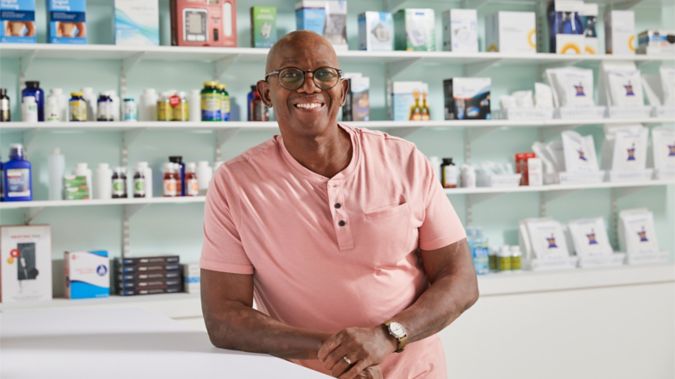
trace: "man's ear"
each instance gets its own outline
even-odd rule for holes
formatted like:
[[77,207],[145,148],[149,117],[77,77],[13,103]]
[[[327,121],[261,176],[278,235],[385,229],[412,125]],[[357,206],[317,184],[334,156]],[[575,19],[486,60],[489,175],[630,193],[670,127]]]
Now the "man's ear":
[[340,82],[341,88],[341,94],[342,98],[341,101],[341,105],[344,105],[345,102],[347,97],[347,94],[350,88],[350,80],[346,79],[342,79]]
[[272,103],[270,93],[270,88],[269,83],[263,80],[259,80],[256,84],[256,86],[257,90],[261,97],[264,104],[268,107],[272,107]]

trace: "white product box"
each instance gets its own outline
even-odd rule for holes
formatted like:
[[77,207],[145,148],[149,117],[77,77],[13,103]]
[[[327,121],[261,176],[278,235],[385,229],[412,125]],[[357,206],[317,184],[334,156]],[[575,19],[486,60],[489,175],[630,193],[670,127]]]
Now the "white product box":
[[78,251],[72,252],[66,251],[64,256],[65,294],[66,298],[74,299],[97,298],[108,297],[110,290],[110,263],[107,251],[101,250],[99,251]]
[[157,0],[114,0],[114,13],[113,24],[115,45],[155,46],[159,45],[159,4]]
[[182,265],[183,267],[184,289],[186,293],[200,293],[200,268],[199,263],[187,263]]
[[525,54],[536,53],[537,48],[536,41],[536,24],[534,12],[513,12],[501,11],[489,16],[486,21],[487,26],[486,35],[486,50],[491,51],[509,53],[520,53]]
[[478,52],[477,10],[473,9],[453,9],[444,11],[442,15],[443,35],[443,50],[457,52]]
[[358,21],[359,49],[370,51],[392,51],[394,47],[394,27],[392,15],[388,12],[379,12],[370,11],[359,14]]
[[611,54],[623,55],[630,54],[635,54],[636,48],[635,21],[634,12],[629,10],[608,10],[605,14],[605,39],[606,53]]
[[436,51],[435,30],[435,13],[433,9],[417,9],[401,9],[394,14],[395,46],[395,50],[416,51]]
[[421,97],[428,94],[428,84],[423,82],[413,81],[407,81],[403,82],[389,82],[388,87],[388,94],[387,98],[388,102],[388,107],[390,119],[394,121],[408,121],[410,118],[410,111],[416,100],[417,100],[421,103]]
[[570,221],[568,225],[575,250],[578,256],[611,255],[613,252],[607,233],[604,220],[601,218],[593,218],[591,219],[582,219]]
[[599,13],[598,8],[598,4],[592,3],[584,3],[581,13],[582,19],[584,23],[584,54],[595,55],[599,53],[599,44],[597,34],[597,18]]
[[660,253],[659,247],[655,230],[653,213],[646,209],[631,209],[619,212],[619,228],[618,232],[620,247],[622,251],[626,251],[629,256],[647,254],[656,254]]
[[50,225],[35,225],[25,226],[0,226],[0,298],[3,303],[7,303],[27,301],[46,301],[52,299],[52,275],[51,238]]

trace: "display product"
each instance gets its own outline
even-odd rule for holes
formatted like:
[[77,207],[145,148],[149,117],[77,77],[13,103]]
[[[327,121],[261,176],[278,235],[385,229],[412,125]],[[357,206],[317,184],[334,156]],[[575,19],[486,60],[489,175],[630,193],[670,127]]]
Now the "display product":
[[101,250],[95,251],[66,251],[64,257],[65,291],[66,298],[74,299],[97,298],[109,297],[110,287],[110,265],[107,251]]
[[481,119],[491,119],[491,109],[490,100],[491,78],[451,78],[443,81],[443,86],[445,110],[444,113],[446,120]]
[[171,0],[171,19],[172,45],[185,46],[202,46],[233,47],[237,45],[236,11],[236,0]]
[[[534,257],[541,259],[553,258],[569,256],[569,251],[562,225],[557,221],[549,219],[528,219],[523,221],[526,235],[520,237],[526,240],[530,247]],[[522,227],[520,232],[523,233]]]
[[654,218],[653,213],[646,209],[630,209],[619,212],[619,224],[618,232],[620,249],[630,255],[635,254],[646,254],[659,253],[659,247],[655,231]]
[[613,10],[609,6],[604,17],[605,27],[605,45],[607,54],[616,54],[621,55],[630,54],[634,54],[636,50],[635,23],[635,13],[631,10]]
[[270,48],[277,41],[277,27],[276,23],[277,17],[277,8],[272,6],[254,6],[250,8],[251,28],[251,46],[257,48]]
[[186,293],[200,293],[200,267],[198,263],[190,263],[186,264],[183,264],[183,269],[184,289]]
[[125,296],[164,293],[182,292],[183,284],[182,271],[179,256],[173,255],[168,255],[164,256],[123,258],[115,258],[115,265],[116,291],[119,295]]
[[599,171],[594,142],[592,135],[582,136],[578,133],[573,131],[566,131],[561,133],[562,139],[562,143],[564,154],[564,163],[566,172],[595,172]]
[[647,147],[649,130],[641,125],[605,126],[605,141],[603,145],[603,168],[608,170],[619,171],[634,171],[645,170],[647,158]]
[[114,34],[114,44],[119,45],[144,46],[155,46],[159,45],[159,2],[156,0],[114,0],[114,15],[113,22]]
[[545,75],[549,83],[554,90],[553,94],[554,104],[560,107],[588,107],[594,105],[593,71],[590,69],[586,69],[571,67],[564,67],[566,68],[547,69]]
[[48,162],[49,184],[49,200],[63,200],[63,180],[65,173],[65,156],[61,152],[59,148],[55,148],[53,152],[49,155]]
[[11,101],[7,93],[7,88],[0,88],[0,122],[11,122]]
[[522,54],[536,53],[537,47],[536,43],[537,37],[536,38],[535,14],[532,12],[514,12],[500,11],[488,16],[486,23],[486,50],[493,52],[516,53],[524,53]]
[[444,11],[442,15],[443,35],[443,50],[458,52],[478,52],[477,10],[473,9],[452,9]]
[[590,219],[582,219],[570,221],[568,225],[574,248],[578,256],[592,256],[613,254],[613,250],[610,244],[604,220],[601,218],[594,218]]
[[644,98],[641,74],[633,62],[603,62],[601,69],[601,85],[605,87],[601,94],[606,100],[607,105],[615,107],[632,107],[644,105]]
[[96,172],[94,179],[94,199],[107,200],[112,198],[112,180],[113,172],[108,163],[99,163]]
[[0,27],[0,43],[37,43],[37,26],[35,18],[36,11],[35,6],[35,0],[0,0],[0,23],[2,27]]
[[597,30],[598,4],[592,3],[584,3],[581,13],[581,18],[584,28],[584,48],[583,50],[584,54],[594,55],[599,53],[599,44]]
[[38,104],[34,96],[26,96],[22,98],[22,121],[30,123],[37,123],[39,120]]
[[655,169],[664,171],[675,172],[675,128],[662,126],[660,127],[653,127],[652,132],[653,160]]
[[23,145],[19,144],[10,145],[9,161],[3,163],[3,167],[2,171],[3,175],[3,201],[31,201],[33,196],[32,169],[31,163],[26,159]]
[[443,158],[441,166],[441,180],[443,188],[457,188],[460,177],[459,168],[454,164],[453,158]]
[[427,83],[413,81],[409,82],[389,82],[387,89],[388,93],[387,98],[389,102],[388,107],[391,119],[395,121],[406,121],[415,119],[420,120],[423,107],[421,99],[422,96],[428,94],[428,87]]
[[21,91],[22,102],[24,102],[24,99],[28,97],[33,97],[36,103],[38,120],[36,120],[41,122],[45,120],[44,112],[45,108],[45,98],[44,91],[40,87],[40,81],[26,81],[25,83],[26,87]]
[[3,303],[11,303],[25,301],[46,301],[52,299],[52,273],[51,236],[50,225],[12,226],[2,225],[0,229],[0,298]]
[[370,79],[358,73],[349,73],[344,76],[349,82],[349,90],[344,104],[342,108],[342,121],[368,121],[370,108],[369,95]]
[[583,1],[579,0],[557,0],[549,2],[545,14],[547,19],[545,23],[548,27],[539,29],[543,32],[539,40],[546,46],[543,50],[553,53],[564,54],[583,54],[585,42],[584,31],[584,26],[582,15],[585,5]]
[[347,21],[347,0],[301,0],[296,3],[295,9],[296,23],[297,30],[309,30],[323,36],[331,42],[335,49],[344,50],[348,50],[346,29]]
[[376,51],[390,51],[394,49],[394,24],[392,14],[388,12],[381,12],[370,11],[359,14],[358,19],[359,50]]
[[638,43],[637,52],[638,54],[657,55],[667,55],[671,56],[675,55],[675,30],[658,30],[650,29],[639,33],[638,36]]
[[86,0],[47,0],[48,34],[48,42],[62,44],[87,44],[87,35],[86,16],[87,4]]
[[436,51],[435,34],[435,14],[433,9],[401,9],[394,14],[395,50],[418,51]]

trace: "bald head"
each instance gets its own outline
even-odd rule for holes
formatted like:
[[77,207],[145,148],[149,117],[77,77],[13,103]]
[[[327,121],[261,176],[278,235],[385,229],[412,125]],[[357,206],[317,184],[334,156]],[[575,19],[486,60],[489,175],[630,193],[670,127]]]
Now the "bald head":
[[266,66],[266,73],[287,65],[287,63],[303,68],[294,63],[306,56],[316,54],[331,67],[339,68],[337,57],[332,45],[328,40],[318,34],[305,30],[291,32],[285,35],[274,44],[267,55]]

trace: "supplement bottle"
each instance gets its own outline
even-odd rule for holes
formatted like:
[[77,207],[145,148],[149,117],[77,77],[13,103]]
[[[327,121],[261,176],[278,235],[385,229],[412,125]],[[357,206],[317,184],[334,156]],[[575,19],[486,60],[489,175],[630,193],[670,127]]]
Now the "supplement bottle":
[[7,94],[7,88],[0,88],[0,122],[11,122],[11,104],[10,99]]
[[38,121],[45,121],[44,109],[45,111],[45,100],[44,91],[40,87],[40,81],[26,81],[26,87],[22,91],[22,99],[26,97],[34,97],[37,107]]
[[173,94],[170,98],[170,103],[172,111],[171,121],[180,121],[184,122],[189,120],[188,100],[185,92],[178,92]]
[[511,270],[513,270],[518,271],[522,269],[522,254],[519,246],[511,246],[510,248],[511,260]]
[[19,144],[11,144],[10,149],[9,160],[3,164],[4,188],[4,197],[3,201],[32,201],[32,164],[25,158],[23,145]]
[[196,172],[197,170],[197,166],[195,162],[191,162],[187,164],[185,179],[186,187],[186,196],[198,196],[200,188],[199,183]]
[[204,87],[201,92],[201,105],[202,121],[222,121],[222,110],[221,112],[222,103],[220,94],[216,88],[216,83],[212,81],[204,82]]
[[157,102],[157,121],[171,121],[172,116],[171,101],[172,94],[169,92],[162,92],[161,96]]
[[122,119],[124,121],[138,121],[137,112],[137,106],[135,100],[132,98],[123,98]]
[[22,98],[22,121],[26,122],[37,123],[39,119],[38,116],[38,108],[36,100],[33,96],[27,96]]
[[97,121],[111,122],[114,121],[114,105],[113,98],[104,92],[103,94],[99,95],[97,103]]
[[221,97],[221,121],[229,121],[231,112],[231,100],[229,95],[224,84],[218,84],[218,89],[220,93]]
[[164,164],[163,187],[163,197],[174,197],[178,196],[178,174],[176,171],[174,163],[169,162]]
[[138,164],[133,177],[133,192],[134,198],[146,198],[146,182],[144,170],[144,166]]
[[64,185],[63,180],[65,173],[65,157],[59,148],[55,148],[48,158],[49,195],[49,200],[63,200],[63,189]]
[[509,246],[502,246],[498,253],[497,260],[498,271],[511,271],[511,252]]
[[178,196],[185,196],[185,165],[182,160],[182,156],[170,156],[168,160],[176,165],[176,169],[178,176],[177,188]]
[[457,166],[454,163],[452,158],[443,158],[441,167],[442,183],[444,188],[456,188],[458,180],[459,174]]
[[121,167],[117,167],[113,172],[112,181],[112,198],[127,198],[127,178],[125,169]]
[[83,96],[82,92],[72,92],[71,97],[69,102],[70,114],[70,121],[81,122],[87,121],[87,104]]

